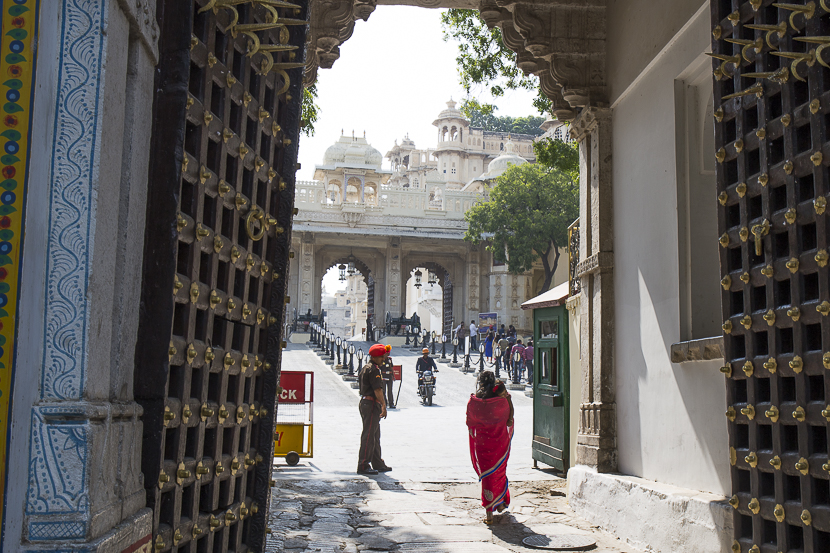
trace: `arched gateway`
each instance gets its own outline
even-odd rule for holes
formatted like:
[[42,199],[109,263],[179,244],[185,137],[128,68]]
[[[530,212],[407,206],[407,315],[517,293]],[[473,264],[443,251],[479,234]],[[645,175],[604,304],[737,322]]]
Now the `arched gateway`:
[[[351,262],[359,269],[369,287],[366,329],[383,323],[387,312],[394,316],[411,315],[407,308],[407,282],[412,271],[419,267],[429,269],[436,276],[443,295],[440,330],[448,331],[453,322],[477,320],[480,312],[496,312],[500,321],[520,329],[529,329],[529,320],[519,306],[533,293],[533,275],[509,275],[505,266],[494,266],[491,253],[463,240],[467,227],[464,212],[482,198],[483,190],[451,182],[439,169],[444,159],[402,162],[402,152],[411,154],[415,147],[409,138],[386,155],[394,162],[392,171],[381,168],[382,155],[363,137],[342,136],[326,151],[322,164],[315,167],[315,181],[298,181],[296,185],[294,228],[291,245],[299,262],[290,265],[288,288],[289,311],[320,313],[322,277],[331,267]],[[436,122],[449,118],[466,121],[451,101]],[[466,176],[472,183],[480,172]]]

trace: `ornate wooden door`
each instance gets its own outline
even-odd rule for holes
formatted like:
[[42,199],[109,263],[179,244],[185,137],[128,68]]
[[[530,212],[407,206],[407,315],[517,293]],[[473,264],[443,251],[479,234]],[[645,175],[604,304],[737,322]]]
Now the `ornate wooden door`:
[[830,270],[828,266],[828,162],[830,158],[827,137],[830,109],[830,52],[823,51],[830,40],[830,13],[817,1],[773,5],[772,0],[712,1],[716,151],[719,216],[723,325],[725,345],[729,432],[735,531],[733,552],[826,551],[830,548],[830,466],[828,448],[830,341]]
[[275,411],[282,341],[281,337],[293,202],[302,80],[299,58],[305,39],[305,8],[276,0],[159,0],[161,60],[157,69],[141,314],[135,376],[136,397],[144,408],[143,472],[148,504],[153,510],[153,542],[155,551],[263,551],[269,500]]

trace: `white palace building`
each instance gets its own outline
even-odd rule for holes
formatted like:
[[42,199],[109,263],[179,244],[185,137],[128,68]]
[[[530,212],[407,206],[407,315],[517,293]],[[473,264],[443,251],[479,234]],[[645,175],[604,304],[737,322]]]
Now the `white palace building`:
[[[486,195],[490,182],[511,166],[535,161],[532,136],[487,131],[472,127],[451,99],[433,123],[439,132],[437,148],[419,149],[407,136],[386,153],[391,169],[382,168],[383,155],[363,137],[342,135],[325,153],[322,164],[315,167],[314,181],[299,181],[296,187],[294,228],[291,247],[300,261],[292,265],[289,281],[290,313],[320,312],[322,277],[330,268],[349,263],[359,271],[368,289],[366,311],[375,326],[383,326],[386,314],[411,316],[417,309],[426,329],[439,332],[463,321],[478,320],[479,313],[498,313],[499,322],[529,330],[531,321],[520,304],[538,293],[544,275],[541,267],[523,275],[510,275],[505,266],[494,266],[491,254],[482,247],[462,241],[467,227],[463,214]],[[544,136],[566,136],[559,121],[546,121]],[[568,270],[562,262],[553,283],[564,282]],[[424,290],[416,289],[415,271],[422,271]],[[365,330],[366,324],[355,326],[355,334]],[[441,294],[435,294],[435,285],[440,287]]]

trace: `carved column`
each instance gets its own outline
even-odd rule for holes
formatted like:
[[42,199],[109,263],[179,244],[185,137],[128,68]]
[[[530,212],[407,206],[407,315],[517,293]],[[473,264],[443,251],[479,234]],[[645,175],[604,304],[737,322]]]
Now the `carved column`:
[[319,285],[315,277],[314,256],[314,236],[310,233],[303,233],[302,240],[300,258],[299,276],[297,285],[298,289],[298,310],[299,314],[305,314],[310,308],[315,315],[316,314],[313,290],[315,285]]
[[617,468],[616,417],[614,367],[613,208],[611,136],[611,110],[589,107],[583,109],[571,126],[571,136],[579,141],[580,163],[580,218],[581,224],[580,261],[576,271],[582,282],[582,298],[580,302],[582,367],[583,380],[577,449],[577,463],[594,467],[601,472],[614,472]]
[[[392,238],[388,245],[386,259],[386,298],[388,298],[386,305],[386,309],[393,317],[398,316],[405,308],[403,301],[403,295],[401,277],[401,253],[400,240],[397,238]],[[385,324],[386,312],[376,314],[376,318],[379,324]]]
[[464,296],[467,300],[466,311],[463,321],[465,325],[469,325],[469,321],[474,320],[478,320],[480,305],[481,290],[480,285],[480,270],[479,263],[480,253],[477,246],[470,245],[467,257],[467,272],[465,285]]

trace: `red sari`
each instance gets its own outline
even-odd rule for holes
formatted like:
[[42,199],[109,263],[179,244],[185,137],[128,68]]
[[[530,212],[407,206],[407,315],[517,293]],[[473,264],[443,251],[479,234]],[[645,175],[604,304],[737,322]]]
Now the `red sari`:
[[510,406],[507,398],[499,397],[481,399],[472,394],[467,406],[467,424],[469,431],[470,454],[473,466],[477,473],[482,486],[482,504],[486,510],[491,511],[500,505],[509,506],[510,498],[506,473],[506,467],[510,451],[510,445],[513,434],[513,426],[508,427],[507,422],[510,415]]

